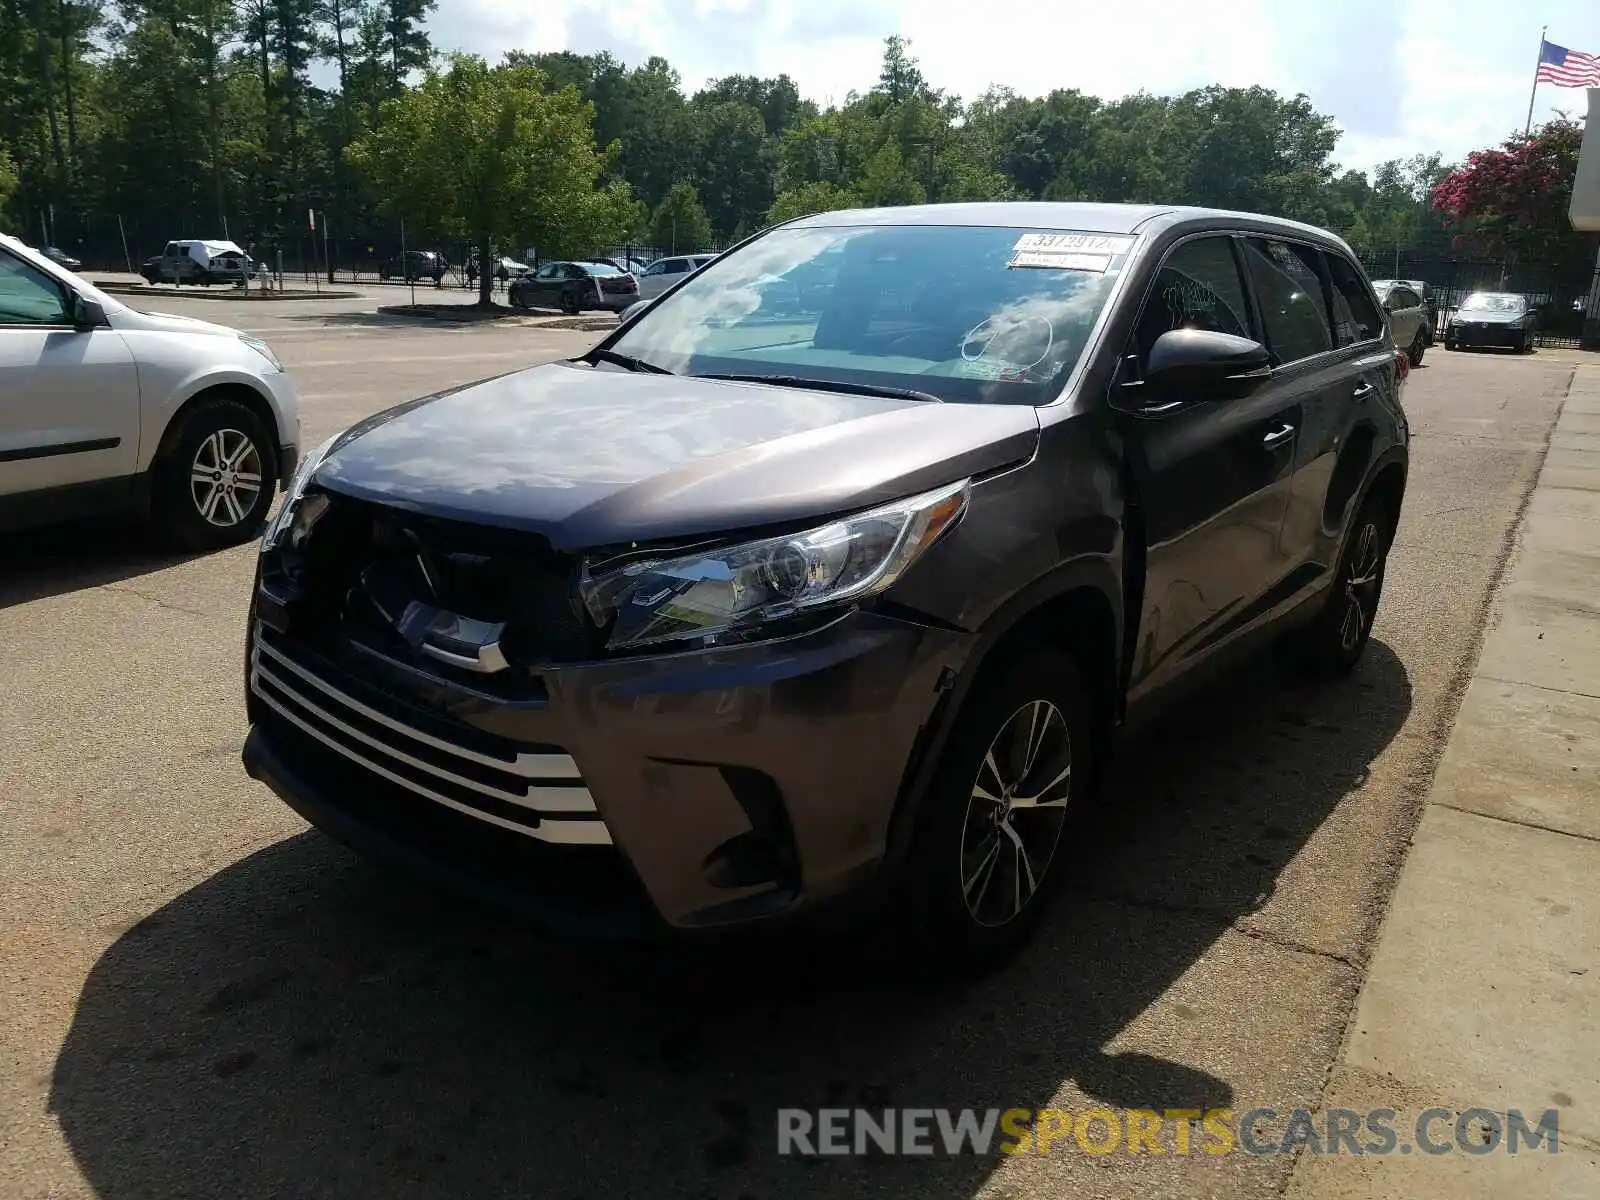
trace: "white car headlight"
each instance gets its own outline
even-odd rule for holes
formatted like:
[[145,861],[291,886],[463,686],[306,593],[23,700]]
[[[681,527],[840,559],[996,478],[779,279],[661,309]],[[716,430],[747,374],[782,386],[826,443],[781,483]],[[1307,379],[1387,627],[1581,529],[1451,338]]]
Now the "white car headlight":
[[578,588],[591,617],[602,626],[610,624],[609,648],[621,650],[689,639],[711,645],[723,634],[787,617],[821,605],[861,599],[886,590],[944,532],[961,519],[970,498],[970,481],[963,481],[806,531],[670,558],[648,559],[584,575]]
[[313,450],[302,459],[286,490],[282,504],[263,532],[262,551],[274,549],[294,521],[306,488],[313,474],[341,435],[336,434]]
[[242,343],[255,351],[265,359],[273,371],[282,372],[284,368],[281,362],[268,344],[260,339],[241,333],[238,338]]

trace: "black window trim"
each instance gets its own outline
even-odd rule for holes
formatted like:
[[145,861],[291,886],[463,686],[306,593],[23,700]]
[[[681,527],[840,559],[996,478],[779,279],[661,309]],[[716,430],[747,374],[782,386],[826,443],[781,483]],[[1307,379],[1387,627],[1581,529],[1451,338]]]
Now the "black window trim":
[[[1238,239],[1255,238],[1295,245],[1316,251],[1319,255],[1317,273],[1322,283],[1324,307],[1327,318],[1330,349],[1287,362],[1277,361],[1277,352],[1266,338],[1265,325],[1261,324],[1262,342],[1273,356],[1273,375],[1277,375],[1279,371],[1298,370],[1308,363],[1313,363],[1330,356],[1347,354],[1380,343],[1387,329],[1387,319],[1381,321],[1379,331],[1374,337],[1353,342],[1346,346],[1335,346],[1331,290],[1331,277],[1325,258],[1328,253],[1340,252],[1304,237],[1252,230],[1236,230],[1235,235]],[[1379,312],[1383,313],[1382,304],[1377,302],[1364,270],[1356,263],[1357,277],[1366,281],[1367,289]],[[1254,283],[1247,269],[1246,280],[1259,318],[1261,313]],[[1347,264],[1354,260],[1346,254]]]

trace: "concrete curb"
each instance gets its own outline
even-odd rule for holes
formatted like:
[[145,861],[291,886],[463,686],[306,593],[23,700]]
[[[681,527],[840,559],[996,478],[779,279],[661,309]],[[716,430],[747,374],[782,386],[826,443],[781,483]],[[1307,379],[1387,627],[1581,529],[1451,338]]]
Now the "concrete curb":
[[[1488,628],[1370,962],[1347,1041],[1324,1093],[1324,1108],[1447,1110],[1433,1138],[1450,1143],[1454,1153],[1372,1157],[1300,1155],[1287,1195],[1298,1200],[1376,1200],[1380,1197],[1439,1200],[1507,1195],[1600,1196],[1600,925],[1600,692],[1600,449],[1589,444],[1600,425],[1600,366],[1576,367],[1493,602]],[[1454,1142],[1453,1117],[1472,1107],[1509,1130],[1512,1109],[1531,1127],[1555,1112],[1561,1147],[1507,1154],[1508,1141],[1482,1155]],[[1403,1118],[1395,1123],[1407,1143],[1411,1132]]]
[[379,314],[405,320],[441,322],[460,324],[513,324],[547,328],[595,331],[615,329],[617,324],[616,318],[592,317],[544,316],[522,310],[509,309],[481,310],[467,304],[412,308],[408,305],[380,305],[376,310]]
[[165,296],[218,301],[243,302],[276,302],[365,298],[363,293],[344,290],[302,291],[262,291],[248,288],[242,289],[227,285],[217,285],[211,288],[197,286],[188,288],[90,281],[95,287],[109,294],[136,296]]

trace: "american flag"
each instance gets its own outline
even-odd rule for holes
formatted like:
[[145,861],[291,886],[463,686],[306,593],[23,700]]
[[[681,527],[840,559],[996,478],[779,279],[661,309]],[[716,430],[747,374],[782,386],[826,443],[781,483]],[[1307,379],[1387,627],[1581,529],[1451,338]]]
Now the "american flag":
[[1589,87],[1600,86],[1600,55],[1578,52],[1544,41],[1542,45],[1535,82],[1549,83],[1562,87]]

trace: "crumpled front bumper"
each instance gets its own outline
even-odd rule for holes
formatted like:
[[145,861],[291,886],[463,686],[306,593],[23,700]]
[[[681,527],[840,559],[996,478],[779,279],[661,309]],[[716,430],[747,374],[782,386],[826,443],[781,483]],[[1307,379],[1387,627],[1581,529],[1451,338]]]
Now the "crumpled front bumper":
[[[569,755],[579,778],[559,779],[564,797],[586,791],[603,829],[544,818],[545,835],[519,828],[515,807],[487,805],[510,822],[473,813],[476,797],[421,771],[438,771],[438,747],[418,747],[360,715],[339,708],[332,692],[312,691],[309,710],[260,680],[252,664],[262,662],[256,622],[251,623],[250,735],[242,752],[246,768],[310,821],[360,851],[574,933],[604,935],[731,926],[792,915],[860,891],[880,874],[898,801],[949,683],[970,648],[970,636],[858,610],[812,632],[778,641],[547,669],[533,698],[500,699],[401,664],[371,663],[360,679],[331,679],[335,687],[361,688],[371,714],[425,717],[432,737],[452,725],[473,739],[491,738],[537,749],[541,761]],[[284,647],[283,632],[267,630],[271,645]]]

